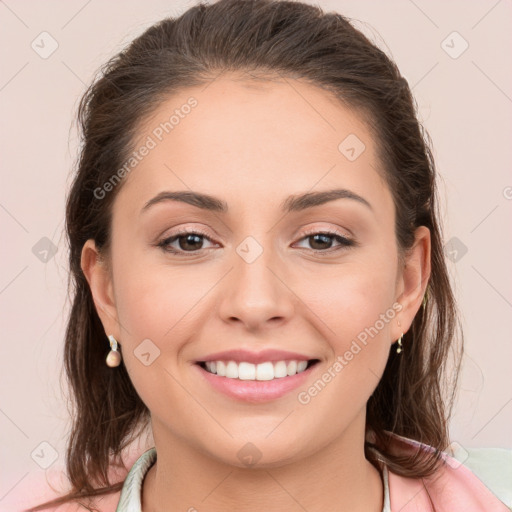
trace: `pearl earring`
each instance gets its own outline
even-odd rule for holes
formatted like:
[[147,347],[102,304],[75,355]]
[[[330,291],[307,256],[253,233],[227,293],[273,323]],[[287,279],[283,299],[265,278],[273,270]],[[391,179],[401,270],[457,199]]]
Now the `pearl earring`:
[[116,340],[112,334],[108,336],[111,348],[111,349],[106,358],[106,364],[110,367],[116,367],[120,365],[121,359],[121,355],[118,349],[118,344]]

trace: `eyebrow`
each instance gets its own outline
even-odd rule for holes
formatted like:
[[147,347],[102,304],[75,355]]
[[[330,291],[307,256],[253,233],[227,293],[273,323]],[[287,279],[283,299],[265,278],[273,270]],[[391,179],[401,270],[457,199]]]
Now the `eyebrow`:
[[[345,189],[332,189],[332,190],[309,192],[303,194],[291,195],[282,202],[280,206],[282,211],[286,213],[302,211],[317,206],[339,199],[348,199],[353,200],[373,210],[371,204],[365,199],[352,191]],[[163,191],[148,201],[143,207],[140,213],[144,213],[152,206],[159,203],[167,201],[173,201],[182,202],[209,211],[221,213],[227,213],[229,208],[226,202],[216,197],[202,193],[190,191]]]

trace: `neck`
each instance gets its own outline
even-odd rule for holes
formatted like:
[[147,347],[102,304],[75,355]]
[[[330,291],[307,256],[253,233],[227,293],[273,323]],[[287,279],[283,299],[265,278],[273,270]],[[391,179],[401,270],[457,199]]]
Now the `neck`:
[[[215,459],[176,438],[153,421],[153,430],[158,459],[144,478],[142,493],[142,512],[162,512],[170,510],[221,512],[231,508],[241,512],[254,512],[264,510],[268,512],[280,512],[284,510],[292,512],[318,512],[328,510],[342,510],[346,512],[382,512],[384,494],[381,477],[378,470],[364,457],[364,426],[352,425],[338,438],[321,450],[303,458],[268,468],[240,468]],[[357,427],[361,435],[354,436],[353,427]]]

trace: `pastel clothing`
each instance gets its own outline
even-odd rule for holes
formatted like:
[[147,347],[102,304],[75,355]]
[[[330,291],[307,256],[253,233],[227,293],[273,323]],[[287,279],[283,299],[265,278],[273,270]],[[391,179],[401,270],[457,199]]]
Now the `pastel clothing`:
[[[383,512],[512,512],[512,449],[488,448],[471,448],[465,449],[456,443],[452,443],[449,453],[443,452],[444,463],[432,476],[423,478],[407,478],[394,473],[383,463],[381,469],[384,492]],[[100,512],[141,512],[141,491],[144,478],[158,456],[154,446],[143,453],[129,456],[133,462],[129,471],[124,474],[117,472],[115,482],[124,479],[122,490],[96,500],[95,508]],[[0,512],[21,512],[26,508],[61,495],[40,483],[30,487],[20,485],[0,501]],[[431,447],[397,435],[392,435],[394,449],[402,453],[419,448],[432,451]],[[67,503],[57,507],[45,509],[53,512],[83,512],[87,510],[80,505]]]

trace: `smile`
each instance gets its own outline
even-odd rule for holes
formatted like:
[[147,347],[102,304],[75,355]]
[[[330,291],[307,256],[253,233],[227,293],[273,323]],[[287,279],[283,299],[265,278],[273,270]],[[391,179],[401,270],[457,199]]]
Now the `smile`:
[[220,360],[216,361],[200,362],[192,365],[200,374],[209,387],[231,398],[246,402],[259,403],[277,399],[287,394],[304,383],[318,366],[319,360],[314,359],[306,361],[288,360],[262,362],[258,364],[246,362],[224,361]]

